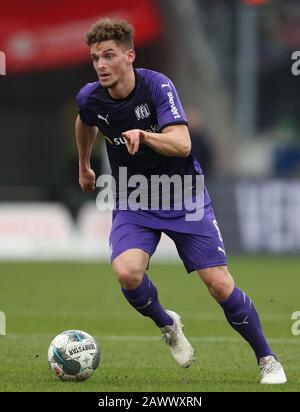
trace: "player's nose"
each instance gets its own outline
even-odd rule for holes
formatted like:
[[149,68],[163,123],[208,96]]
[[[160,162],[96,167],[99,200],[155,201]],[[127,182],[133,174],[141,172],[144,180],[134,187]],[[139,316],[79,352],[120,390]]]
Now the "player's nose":
[[104,59],[100,57],[97,62],[97,67],[100,71],[101,70],[105,69]]

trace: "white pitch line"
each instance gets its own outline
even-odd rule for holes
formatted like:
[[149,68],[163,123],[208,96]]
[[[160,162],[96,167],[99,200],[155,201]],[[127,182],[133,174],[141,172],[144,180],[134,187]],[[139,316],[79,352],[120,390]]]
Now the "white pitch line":
[[[130,335],[99,335],[95,334],[93,335],[99,342],[104,341],[116,341],[141,342],[158,341],[162,340],[162,336]],[[228,342],[237,343],[243,341],[242,337],[214,336],[208,336],[204,337],[196,336],[188,336],[189,340],[196,342],[209,343],[221,343]],[[24,339],[29,338],[34,339],[43,338],[47,338],[51,339],[55,336],[50,335],[47,333],[33,333],[29,334],[25,333],[9,333],[1,338],[4,342],[6,338],[7,339],[18,339],[22,338]],[[268,342],[276,344],[300,344],[300,336],[292,338],[271,338],[267,337]]]
[[[156,336],[125,336],[109,335],[105,335],[98,338],[102,340],[115,341],[140,341],[144,342],[155,341],[159,341],[163,338]],[[211,343],[237,342],[242,342],[242,338],[236,337],[224,337],[226,336],[206,337],[193,336],[188,339],[196,342]],[[300,336],[298,340],[294,338],[289,339],[283,338],[267,338],[268,342],[276,344],[300,344]]]

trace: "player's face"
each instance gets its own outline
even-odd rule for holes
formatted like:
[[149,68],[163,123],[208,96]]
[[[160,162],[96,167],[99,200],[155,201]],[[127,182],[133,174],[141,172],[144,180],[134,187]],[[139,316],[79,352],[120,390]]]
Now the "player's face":
[[126,50],[121,46],[117,45],[113,40],[108,40],[100,43],[92,44],[90,49],[93,65],[98,75],[100,83],[104,88],[113,88],[116,84],[124,79],[131,68],[134,60],[134,52],[132,49]]

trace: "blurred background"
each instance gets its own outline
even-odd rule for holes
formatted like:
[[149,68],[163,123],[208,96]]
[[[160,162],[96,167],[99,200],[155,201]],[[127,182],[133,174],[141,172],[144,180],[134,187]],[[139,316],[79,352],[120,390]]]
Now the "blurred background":
[[[292,74],[292,53],[300,49],[300,3],[296,0],[132,0],[89,1],[25,0],[19,2],[12,0],[1,5],[0,24],[0,50],[6,55],[6,75],[0,75],[0,259],[109,259],[107,240],[111,223],[110,211],[100,212],[96,206],[96,194],[83,194],[78,184],[78,163],[74,132],[74,122],[77,114],[76,95],[84,84],[98,80],[90,62],[84,35],[94,21],[103,16],[126,18],[135,26],[136,66],[165,72],[175,84],[189,120],[194,154],[204,169],[207,184],[229,253],[298,253],[300,249],[300,78]],[[104,143],[99,137],[93,151],[93,167],[98,175],[109,172]],[[175,247],[170,248],[168,238],[163,238],[156,259],[177,259]]]

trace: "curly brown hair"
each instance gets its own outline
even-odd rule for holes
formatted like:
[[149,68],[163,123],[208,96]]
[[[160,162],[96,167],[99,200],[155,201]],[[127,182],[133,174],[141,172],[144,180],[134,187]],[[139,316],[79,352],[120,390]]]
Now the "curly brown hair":
[[106,18],[102,18],[94,23],[86,34],[86,42],[88,46],[105,41],[112,40],[118,44],[123,46],[127,49],[133,48],[133,42],[134,30],[133,26],[126,21],[122,20]]

